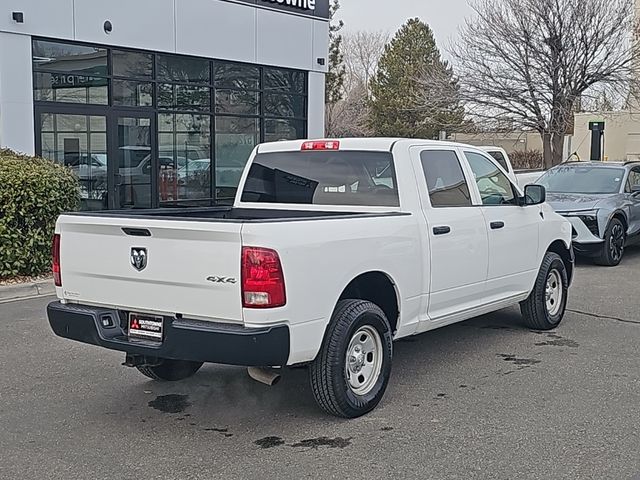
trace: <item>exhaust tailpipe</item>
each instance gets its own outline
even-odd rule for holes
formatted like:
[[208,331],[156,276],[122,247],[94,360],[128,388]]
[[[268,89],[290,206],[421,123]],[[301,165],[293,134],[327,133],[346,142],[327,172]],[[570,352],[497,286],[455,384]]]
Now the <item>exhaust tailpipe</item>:
[[281,379],[281,375],[273,369],[252,367],[249,367],[247,371],[250,377],[255,380],[259,382],[269,386],[273,386],[277,384]]

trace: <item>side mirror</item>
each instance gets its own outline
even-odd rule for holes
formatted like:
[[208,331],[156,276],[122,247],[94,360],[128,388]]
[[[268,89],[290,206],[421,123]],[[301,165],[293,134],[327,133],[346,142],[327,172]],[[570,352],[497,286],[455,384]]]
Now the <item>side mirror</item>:
[[544,186],[535,184],[530,184],[525,187],[524,192],[525,192],[524,199],[524,205],[528,206],[531,205],[538,205],[544,203],[546,200],[546,190]]

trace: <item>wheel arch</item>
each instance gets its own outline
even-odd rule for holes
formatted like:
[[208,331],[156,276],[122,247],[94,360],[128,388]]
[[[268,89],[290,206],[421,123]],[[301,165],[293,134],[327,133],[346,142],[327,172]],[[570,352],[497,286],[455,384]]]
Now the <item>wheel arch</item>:
[[343,290],[335,303],[336,306],[341,300],[350,299],[357,299],[369,301],[380,307],[384,312],[391,327],[392,334],[395,334],[397,329],[400,315],[400,297],[396,283],[391,276],[384,272],[380,271],[370,271],[361,274],[352,279]]
[[575,262],[573,250],[571,246],[566,244],[563,240],[558,239],[551,243],[545,252],[552,252],[558,254],[561,258],[564,264],[567,271],[567,275],[570,283],[571,283],[573,278],[575,266]]
[[625,231],[625,234],[628,234],[629,224],[626,213],[624,211],[620,210],[615,210],[610,216],[606,227],[607,229],[612,219],[619,219],[622,223],[624,227]]

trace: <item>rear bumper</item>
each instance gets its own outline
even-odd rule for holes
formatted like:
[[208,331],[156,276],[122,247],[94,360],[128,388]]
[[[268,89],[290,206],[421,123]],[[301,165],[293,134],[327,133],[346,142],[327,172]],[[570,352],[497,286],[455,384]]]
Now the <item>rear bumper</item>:
[[[289,328],[285,325],[251,329],[235,325],[165,317],[164,326],[164,340],[161,344],[142,340],[130,340],[127,335],[126,322],[121,322],[120,312],[116,310],[53,302],[47,306],[47,313],[50,325],[57,336],[130,354],[151,357],[235,365],[264,367],[275,366],[286,366],[290,349],[290,337]],[[105,328],[101,322],[106,317],[112,319],[113,326]]]

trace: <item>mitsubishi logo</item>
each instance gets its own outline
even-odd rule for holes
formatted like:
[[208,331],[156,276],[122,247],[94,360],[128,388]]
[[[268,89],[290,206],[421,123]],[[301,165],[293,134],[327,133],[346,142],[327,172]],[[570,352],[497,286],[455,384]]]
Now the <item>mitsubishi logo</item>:
[[136,270],[141,271],[145,269],[147,265],[148,261],[148,256],[146,248],[140,248],[132,247],[130,257],[131,264]]

